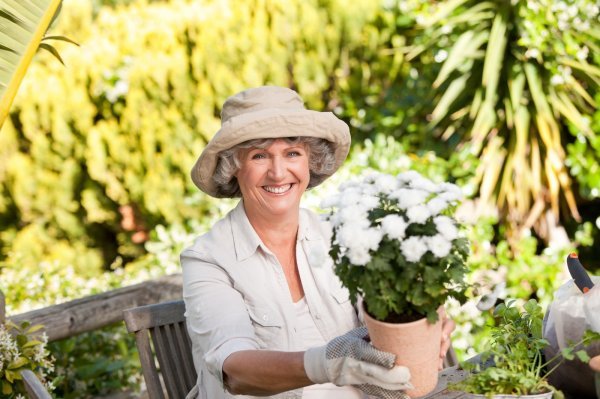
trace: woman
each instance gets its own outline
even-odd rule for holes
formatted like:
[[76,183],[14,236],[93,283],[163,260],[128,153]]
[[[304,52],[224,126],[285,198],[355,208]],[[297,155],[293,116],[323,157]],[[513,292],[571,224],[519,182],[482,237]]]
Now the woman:
[[[337,170],[348,154],[350,139],[348,126],[331,113],[306,110],[300,97],[291,89],[276,87],[261,87],[240,92],[226,100],[222,111],[222,127],[208,144],[192,169],[192,179],[201,190],[214,197],[241,197],[240,204],[181,254],[188,331],[192,340],[198,384],[188,397],[218,399],[240,395],[278,398],[327,399],[366,398],[366,394],[384,398],[406,398],[402,390],[410,387],[408,368],[394,365],[395,355],[375,350],[366,340],[366,330],[362,326],[345,290],[332,271],[332,264],[318,264],[311,255],[328,252],[330,232],[315,214],[300,208],[301,197],[305,190],[319,184]],[[441,343],[441,357],[447,351],[453,324],[450,320],[444,327],[445,342]]]

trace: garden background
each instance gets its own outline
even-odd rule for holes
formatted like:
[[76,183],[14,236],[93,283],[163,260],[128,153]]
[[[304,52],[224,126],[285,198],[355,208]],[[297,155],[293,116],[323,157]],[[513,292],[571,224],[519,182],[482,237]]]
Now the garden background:
[[[331,110],[351,125],[353,146],[347,163],[333,178],[306,194],[305,206],[318,210],[320,201],[340,183],[371,168],[390,173],[414,169],[436,181],[451,181],[462,187],[467,198],[459,210],[472,243],[469,280],[473,285],[470,301],[463,309],[450,305],[450,313],[458,324],[453,343],[462,358],[477,352],[485,340],[490,313],[475,306],[482,297],[537,299],[546,307],[554,290],[568,279],[563,259],[574,250],[588,269],[597,274],[600,267],[600,21],[599,5],[593,0],[446,0],[64,0],[60,17],[50,31],[78,42],[56,44],[65,66],[49,53],[38,53],[21,86],[0,137],[0,289],[6,294],[7,314],[15,314],[179,271],[178,252],[232,207],[235,202],[211,199],[193,186],[188,172],[207,141],[218,130],[220,105],[230,95],[245,88],[268,84],[287,86],[297,90],[311,109]],[[106,395],[123,390],[138,390],[141,379],[134,340],[119,325],[49,345],[56,360],[55,396],[67,398]]]

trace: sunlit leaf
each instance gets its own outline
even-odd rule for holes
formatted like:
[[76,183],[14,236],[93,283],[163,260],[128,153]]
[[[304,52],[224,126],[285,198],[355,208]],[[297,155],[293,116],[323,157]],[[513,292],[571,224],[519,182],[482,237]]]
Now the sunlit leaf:
[[3,12],[0,16],[2,23],[2,34],[0,34],[0,45],[11,50],[0,52],[0,126],[2,125],[7,115],[18,88],[33,57],[57,10],[61,0],[3,0],[0,10]]

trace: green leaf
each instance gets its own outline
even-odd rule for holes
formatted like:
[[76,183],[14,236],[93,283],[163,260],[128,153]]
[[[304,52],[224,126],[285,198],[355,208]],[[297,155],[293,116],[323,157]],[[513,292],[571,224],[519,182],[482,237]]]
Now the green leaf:
[[56,57],[61,63],[61,64],[65,65],[58,51],[52,46],[46,43],[40,43],[39,48],[48,51]]
[[0,52],[0,127],[3,124],[19,86],[43,37],[51,22],[62,0],[30,0],[26,2],[19,0],[3,0],[0,10],[4,13],[0,15],[2,22],[2,35],[0,35],[0,46],[12,50]]
[[502,68],[507,41],[507,22],[503,13],[499,13],[494,19],[487,46],[484,64],[482,82],[483,86],[486,87],[486,99],[492,100],[497,94],[498,83],[500,78],[500,73]]
[[8,364],[7,367],[7,369],[12,370],[20,368],[24,366],[29,363],[29,360],[26,358],[21,356],[16,359]]
[[60,35],[54,35],[52,36],[45,36],[42,40],[42,42],[48,40],[56,40],[68,42],[77,46],[79,46],[79,44],[71,39],[67,37]]

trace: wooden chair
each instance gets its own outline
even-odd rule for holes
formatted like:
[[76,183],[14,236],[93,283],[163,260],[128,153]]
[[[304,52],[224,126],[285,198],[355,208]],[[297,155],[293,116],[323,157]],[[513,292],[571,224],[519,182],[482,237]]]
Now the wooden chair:
[[[142,306],[124,310],[123,314],[127,330],[131,333],[135,333],[137,347],[144,377],[150,399],[165,399],[165,392],[168,399],[183,399],[195,385],[197,376],[193,363],[191,342],[187,332],[184,315],[185,307],[183,300],[179,300]],[[156,358],[160,371],[156,368]]]
[[24,370],[20,372],[22,377],[24,385],[30,399],[52,399],[52,397],[46,389],[33,371],[29,370]]

